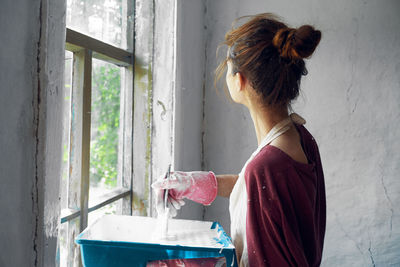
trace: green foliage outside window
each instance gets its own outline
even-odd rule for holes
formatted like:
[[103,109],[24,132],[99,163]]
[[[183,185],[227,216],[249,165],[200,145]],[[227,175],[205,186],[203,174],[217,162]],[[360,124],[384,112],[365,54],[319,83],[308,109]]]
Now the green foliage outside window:
[[92,77],[92,133],[90,153],[90,171],[91,175],[90,179],[92,184],[97,184],[102,180],[107,186],[114,187],[117,185],[118,150],[119,119],[120,113],[120,69],[110,64],[94,66]]

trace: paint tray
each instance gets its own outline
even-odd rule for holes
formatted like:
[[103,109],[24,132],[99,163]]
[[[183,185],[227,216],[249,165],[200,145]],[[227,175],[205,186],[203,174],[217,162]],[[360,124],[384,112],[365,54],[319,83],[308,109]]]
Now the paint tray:
[[105,215],[96,221],[76,237],[76,243],[80,245],[83,265],[87,267],[120,266],[136,266],[140,267],[145,266],[148,261],[171,259],[184,259],[225,257],[227,266],[237,266],[235,250],[230,238],[225,232],[220,224],[216,222],[212,222],[170,219],[168,233],[174,238],[162,239],[159,230],[160,223],[157,219],[149,217],[131,216]]

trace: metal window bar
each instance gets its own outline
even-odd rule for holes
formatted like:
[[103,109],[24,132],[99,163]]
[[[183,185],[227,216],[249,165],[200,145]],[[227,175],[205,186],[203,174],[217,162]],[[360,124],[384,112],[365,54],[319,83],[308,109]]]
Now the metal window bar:
[[[125,197],[129,197],[131,193],[131,189],[117,188],[108,193],[103,195],[98,202],[88,207],[87,211],[89,213],[105,206],[113,202]],[[68,209],[62,211],[61,222],[62,223],[64,223],[72,220],[80,216],[80,210],[76,210]]]

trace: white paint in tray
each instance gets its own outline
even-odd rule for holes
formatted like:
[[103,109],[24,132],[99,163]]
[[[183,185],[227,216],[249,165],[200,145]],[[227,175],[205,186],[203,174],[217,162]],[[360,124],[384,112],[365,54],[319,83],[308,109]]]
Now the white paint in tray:
[[232,243],[227,246],[217,242],[220,238],[221,233],[216,229],[211,229],[213,222],[187,220],[169,219],[168,236],[174,236],[173,240],[162,238],[161,231],[162,231],[160,221],[152,217],[130,216],[106,215],[96,221],[83,232],[80,238],[81,239],[107,241],[111,241],[139,243],[156,244],[179,246],[217,248],[233,248]]

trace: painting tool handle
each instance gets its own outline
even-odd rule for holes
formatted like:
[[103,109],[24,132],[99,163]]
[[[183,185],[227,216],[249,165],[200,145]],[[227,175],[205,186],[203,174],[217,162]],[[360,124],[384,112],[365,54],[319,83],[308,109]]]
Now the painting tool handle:
[[[168,189],[165,189],[164,194],[164,213],[162,217],[162,237],[167,238],[168,236],[168,222],[169,216],[168,197]],[[170,178],[171,164],[170,164],[166,175],[165,178],[165,179],[169,179]]]

